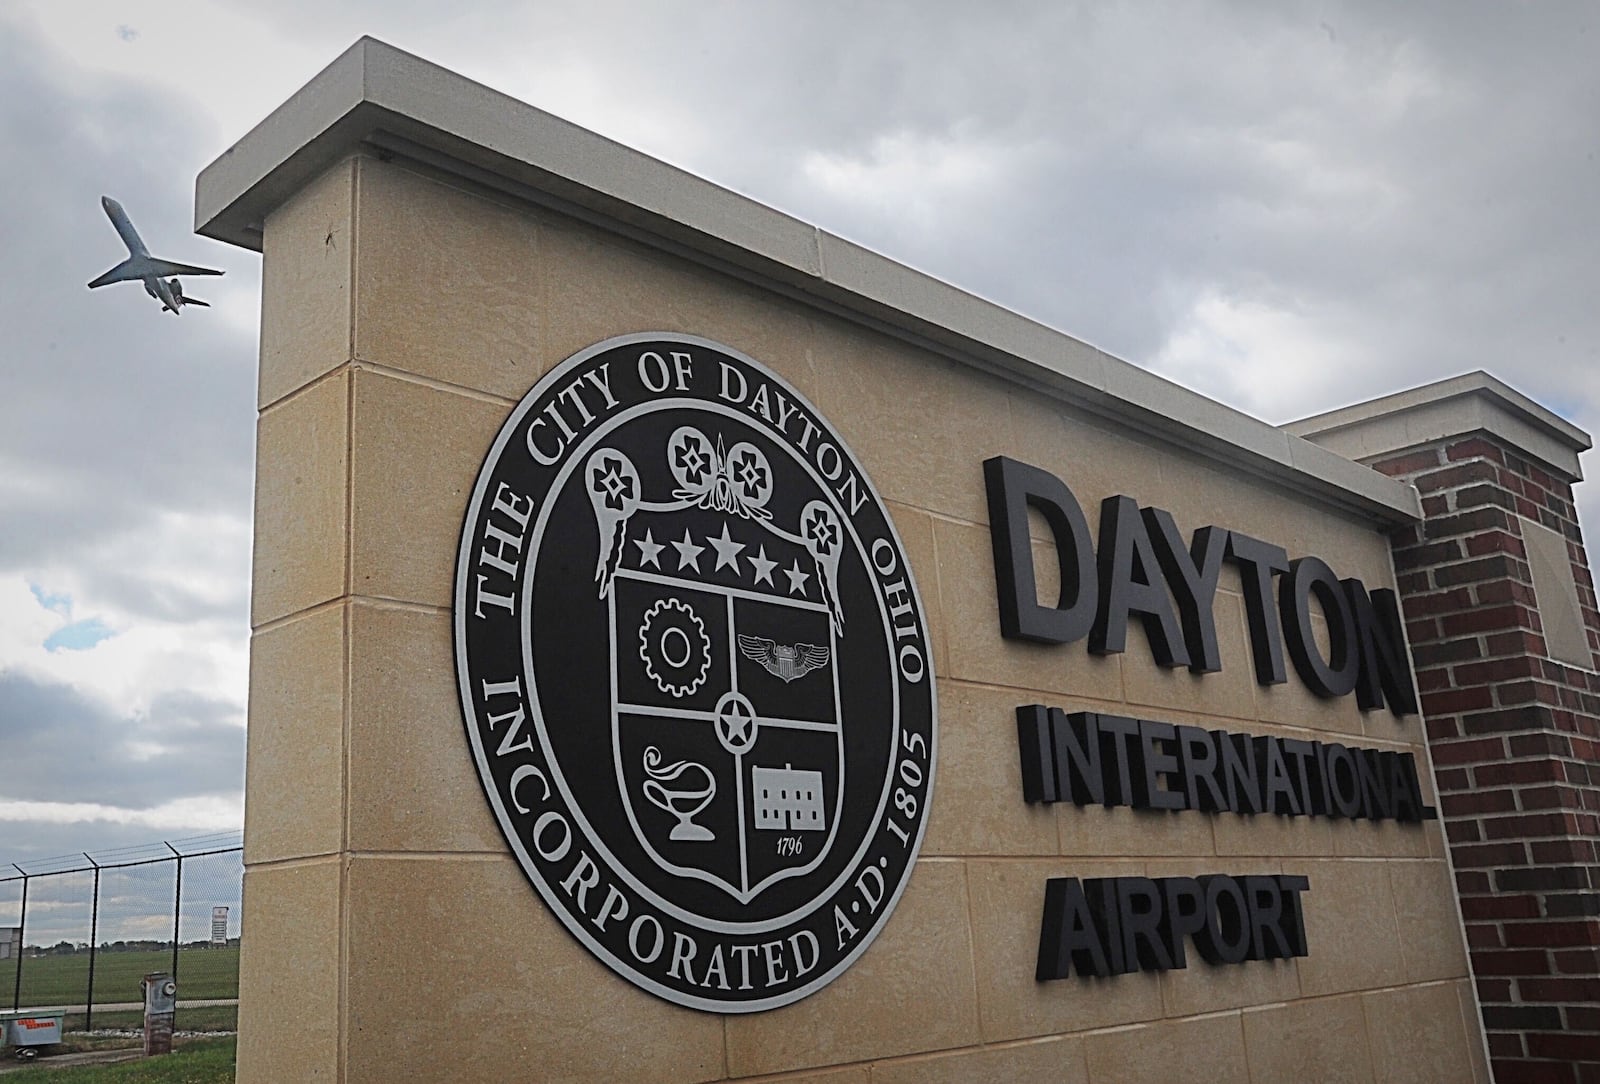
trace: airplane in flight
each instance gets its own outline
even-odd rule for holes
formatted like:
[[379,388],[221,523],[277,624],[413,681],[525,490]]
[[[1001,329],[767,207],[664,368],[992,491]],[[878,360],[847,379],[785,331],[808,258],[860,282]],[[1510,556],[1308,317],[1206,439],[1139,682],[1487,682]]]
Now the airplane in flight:
[[163,309],[177,315],[183,305],[198,305],[209,308],[209,303],[184,296],[178,274],[203,275],[223,275],[224,271],[177,263],[152,257],[120,204],[109,197],[102,197],[101,205],[130,252],[130,257],[87,284],[90,289],[121,281],[142,281],[146,292],[162,303]]

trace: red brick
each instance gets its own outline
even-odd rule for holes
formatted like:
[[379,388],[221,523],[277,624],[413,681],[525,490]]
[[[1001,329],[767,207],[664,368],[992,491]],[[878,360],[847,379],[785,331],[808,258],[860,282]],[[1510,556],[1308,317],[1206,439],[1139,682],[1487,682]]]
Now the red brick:
[[1592,975],[1600,974],[1600,952],[1592,948],[1566,949],[1554,952],[1553,956],[1557,972],[1568,975]]
[[1483,813],[1510,812],[1519,808],[1517,793],[1509,789],[1488,789],[1455,794],[1441,794],[1440,803],[1445,816],[1456,817]]
[[1542,921],[1507,923],[1504,928],[1505,942],[1508,947],[1523,947],[1562,948],[1600,944],[1600,923],[1579,921]]
[[1542,976],[1550,974],[1550,959],[1545,951],[1526,949],[1510,950],[1480,950],[1471,954],[1474,974],[1492,976]]
[[1537,597],[1530,586],[1512,581],[1494,581],[1478,584],[1473,589],[1477,602],[1481,604],[1489,604],[1513,602],[1532,607],[1537,607]]
[[1428,495],[1422,499],[1422,511],[1425,517],[1438,516],[1448,511],[1449,507],[1448,498],[1441,494]]
[[1529,1055],[1533,1057],[1555,1058],[1573,1061],[1600,1061],[1600,1035],[1555,1034],[1544,1032],[1528,1033],[1527,1042]]
[[1459,737],[1462,735],[1454,717],[1425,716],[1425,727],[1430,746],[1433,741]]
[[1546,731],[1537,733],[1512,735],[1509,740],[1512,756],[1516,758],[1542,756],[1572,756],[1574,752],[1573,741],[1564,735]]
[[1496,699],[1504,707],[1538,704],[1555,705],[1561,704],[1567,696],[1575,695],[1569,691],[1564,695],[1562,690],[1555,685],[1544,681],[1528,680],[1501,684],[1495,688]]
[[1429,590],[1429,574],[1425,571],[1413,571],[1411,572],[1400,572],[1396,578],[1396,585],[1398,590],[1403,593],[1409,593]]
[[1467,612],[1448,615],[1438,620],[1443,636],[1451,637],[1516,628],[1538,628],[1531,609],[1517,605],[1501,605],[1475,609]]
[[1511,529],[1512,520],[1504,510],[1494,507],[1483,507],[1464,512],[1449,515],[1431,516],[1425,520],[1422,526],[1425,537],[1430,540],[1471,535],[1490,530],[1506,531]]
[[1476,736],[1548,729],[1552,724],[1551,712],[1543,706],[1526,704],[1465,715],[1459,722],[1463,734]]
[[1513,991],[1512,982],[1506,979],[1488,979],[1479,977],[1474,979],[1475,987],[1481,1004],[1493,1004],[1510,1003],[1516,999]]
[[1498,1005],[1484,1006],[1482,1014],[1485,1027],[1490,1030],[1503,1032],[1514,1031],[1560,1030],[1563,1024],[1560,1007],[1551,1005]]
[[1477,458],[1487,458],[1502,466],[1505,461],[1503,453],[1499,447],[1480,437],[1474,437],[1449,445],[1445,449],[1445,457],[1452,462]]
[[1521,1058],[1525,1053],[1522,1033],[1491,1033],[1486,1036],[1490,1053],[1493,1058]]
[[1432,669],[1418,671],[1414,674],[1418,690],[1422,692],[1446,688],[1452,685],[1448,668],[1440,667]]
[[1479,821],[1468,819],[1453,819],[1445,822],[1444,829],[1446,837],[1452,844],[1475,843],[1479,842],[1483,839]]
[[1460,663],[1450,669],[1457,686],[1487,684],[1530,677],[1541,673],[1540,660],[1523,655],[1506,658],[1497,658],[1481,661]]
[[1536,897],[1521,895],[1500,895],[1496,896],[1465,898],[1461,899],[1463,918],[1467,920],[1503,920],[1540,917],[1540,909]]
[[1491,708],[1495,705],[1493,691],[1486,686],[1467,687],[1424,692],[1421,698],[1422,709],[1427,716],[1455,714]]
[[1477,557],[1497,553],[1506,553],[1522,558],[1526,557],[1524,546],[1520,539],[1508,533],[1500,531],[1491,531],[1465,539],[1465,551],[1468,556]]
[[1435,764],[1454,765],[1505,760],[1506,755],[1505,740],[1495,737],[1436,742],[1432,745],[1431,752]]
[[1469,923],[1465,926],[1467,942],[1470,948],[1502,948],[1504,944],[1500,926],[1492,923]]
[[[1490,484],[1481,484],[1462,488],[1455,493],[1455,502],[1458,509],[1468,509],[1488,505],[1492,505],[1504,508],[1519,508],[1523,505],[1534,506],[1526,498],[1514,495],[1501,486]],[[1537,508],[1534,512],[1529,518],[1537,518]]]
[[1472,591],[1464,586],[1440,592],[1406,597],[1403,601],[1403,607],[1406,617],[1413,619],[1453,612],[1471,608],[1474,604]]
[[1566,779],[1565,769],[1560,762],[1552,760],[1532,760],[1525,761],[1477,765],[1471,771],[1476,785],[1489,786],[1512,784],[1559,782]]
[[1600,1001],[1600,977],[1530,977],[1521,979],[1516,984],[1523,1001],[1547,1003],[1564,1003],[1569,1002],[1586,1003]]
[[1581,1031],[1600,1031],[1600,1008],[1589,1006],[1568,1006],[1565,1010],[1567,1025],[1569,1029]]
[[1517,562],[1507,555],[1502,554],[1445,566],[1433,569],[1433,580],[1442,588],[1458,585],[1510,578],[1519,578]]
[[[1545,644],[1542,635],[1526,630],[1516,630],[1508,632],[1491,634],[1485,640],[1489,655],[1531,654],[1542,656],[1545,652]],[[1480,590],[1489,585],[1481,585]]]
[[1418,546],[1401,546],[1392,551],[1395,566],[1398,571],[1402,571],[1435,566],[1459,559],[1464,555],[1460,542],[1453,540],[1449,540]]
[[1415,664],[1421,666],[1432,666],[1481,657],[1481,652],[1476,642],[1472,640],[1463,640],[1442,644],[1412,644],[1412,656]]
[[1407,621],[1405,625],[1407,640],[1413,644],[1430,642],[1439,638],[1438,623],[1433,617]]
[[1439,451],[1435,449],[1424,449],[1388,459],[1376,461],[1370,464],[1372,468],[1391,477],[1423,471],[1439,466],[1441,462]]
[[1478,483],[1498,481],[1498,472],[1492,464],[1480,462],[1470,462],[1421,474],[1413,480],[1420,493],[1428,493]]
[[[1529,787],[1518,792],[1518,800],[1522,809],[1529,811],[1570,808],[1582,808],[1582,793],[1575,788],[1563,786]],[[1574,854],[1566,857],[1578,861],[1593,861],[1592,845],[1588,845],[1588,855]],[[1536,857],[1536,861],[1552,861],[1557,859],[1552,851],[1541,857]],[[1577,841],[1567,841],[1563,846],[1574,848],[1578,847]],[[1555,844],[1543,843],[1539,847],[1554,848]]]
[[1528,857],[1525,845],[1519,842],[1500,842],[1474,845],[1463,844],[1452,847],[1451,855],[1456,866],[1463,869],[1484,868],[1498,869],[1509,866],[1527,865]]
[[1491,1062],[1492,1073],[1495,1084],[1578,1084],[1574,1066],[1559,1062],[1494,1058]]
[[1487,817],[1482,822],[1485,839],[1529,838],[1560,835],[1570,828],[1568,815],[1552,812],[1545,812],[1499,817]]

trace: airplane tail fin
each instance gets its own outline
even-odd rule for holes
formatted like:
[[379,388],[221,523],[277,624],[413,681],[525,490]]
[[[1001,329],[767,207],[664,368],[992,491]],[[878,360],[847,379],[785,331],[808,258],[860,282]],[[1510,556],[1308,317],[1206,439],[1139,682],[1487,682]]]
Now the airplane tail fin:
[[181,282],[178,278],[173,277],[168,284],[176,301],[180,307],[184,305],[198,305],[202,307],[210,307],[209,303],[195,298],[189,297],[184,294]]

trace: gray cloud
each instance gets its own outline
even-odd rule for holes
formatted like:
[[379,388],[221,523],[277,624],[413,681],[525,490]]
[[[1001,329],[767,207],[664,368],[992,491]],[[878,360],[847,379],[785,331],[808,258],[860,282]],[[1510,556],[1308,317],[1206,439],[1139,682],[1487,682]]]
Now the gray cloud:
[[[581,10],[492,3],[452,17],[425,8],[347,7],[327,33],[330,54],[369,31],[1020,310],[1141,364],[1153,364],[1205,297],[1256,303],[1290,315],[1309,336],[1347,344],[1338,373],[1312,372],[1310,358],[1287,356],[1239,374],[1223,358],[1199,377],[1200,390],[1277,421],[1477,367],[1500,369],[1534,396],[1600,422],[1600,386],[1590,377],[1600,346],[1600,318],[1586,297],[1596,269],[1595,156],[1587,134],[1600,92],[1600,69],[1592,63],[1600,12],[1577,2],[1515,12],[1487,2],[1385,6],[1360,2],[1159,6],[897,3],[585,5]],[[858,167],[859,182],[833,186],[818,182],[818,161]],[[592,93],[571,99],[543,72],[577,73]],[[279,27],[304,26],[309,4],[274,6]]]
[[9,523],[29,526],[0,533],[0,569],[24,569],[50,560],[103,574],[134,610],[150,605],[163,616],[209,609],[140,594],[137,553],[114,554],[117,539],[171,511],[248,516],[253,444],[253,342],[207,314],[172,319],[131,283],[89,292],[83,284],[127,255],[97,203],[102,193],[119,197],[157,255],[227,268],[234,278],[208,299],[255,293],[255,258],[193,237],[187,224],[192,177],[217,144],[188,104],[125,81],[91,77],[20,32],[0,36],[0,141],[24,152],[7,155],[0,167],[0,228],[10,252],[27,252],[27,274],[12,276],[0,296],[0,325],[6,326],[7,392],[0,414],[0,482]]
[[4,745],[5,777],[0,798],[25,801],[91,803],[138,809],[185,797],[237,792],[243,784],[242,731],[236,705],[181,692],[164,692],[155,698],[146,714],[122,715],[67,687],[45,683],[14,674],[0,674],[0,742]]
[[[1476,368],[1488,369],[1592,431],[1600,427],[1600,307],[1591,302],[1600,230],[1592,120],[1600,106],[1599,9],[1574,1],[1514,9],[1482,2],[1394,5],[1365,2],[1169,5],[883,3],[538,5],[325,4],[299,1],[234,8],[327,60],[368,32],[940,276],[1275,422]],[[151,538],[162,514],[215,512],[241,523],[249,517],[254,341],[211,312],[171,319],[129,285],[89,293],[82,284],[122,256],[96,199],[118,195],[158,253],[230,270],[201,296],[249,311],[257,304],[256,258],[189,235],[191,179],[239,131],[213,131],[204,106],[128,80],[91,77],[20,29],[0,37],[0,139],[23,151],[0,160],[0,234],[28,263],[0,295],[8,394],[0,404],[0,572],[56,565],[78,569],[98,596],[154,621],[245,617],[242,543],[217,554],[219,567],[240,569],[234,596],[149,575],[132,540]],[[168,703],[149,718],[195,738],[200,772],[226,773],[221,705]],[[1243,315],[1258,340],[1180,348],[1219,308]],[[183,773],[166,764],[118,792],[148,802]],[[129,721],[88,713],[81,733],[111,734]],[[34,688],[43,710],[65,713],[65,690]],[[41,748],[36,766],[63,790],[74,767],[47,765]],[[1588,525],[1600,524],[1600,496],[1581,495]],[[310,73],[295,71],[270,97],[280,102]],[[19,718],[0,697],[0,741]]]

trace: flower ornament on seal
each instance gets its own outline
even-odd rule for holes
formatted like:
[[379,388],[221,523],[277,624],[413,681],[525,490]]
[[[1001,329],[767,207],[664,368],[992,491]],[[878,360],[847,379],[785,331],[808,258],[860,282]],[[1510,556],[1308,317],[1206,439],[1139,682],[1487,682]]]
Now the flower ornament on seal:
[[836,631],[842,633],[844,622],[843,609],[837,587],[841,540],[843,532],[837,513],[825,503],[813,500],[803,508],[800,519],[801,533],[805,546],[815,562],[824,599],[829,608]]
[[614,449],[602,447],[591,454],[585,465],[584,478],[594,511],[599,537],[599,553],[595,576],[601,598],[606,595],[610,581],[622,556],[628,520],[639,509],[641,485],[634,463],[624,454]]
[[751,443],[741,442],[734,445],[728,454],[725,469],[733,506],[731,510],[746,518],[770,519],[772,514],[766,507],[774,492],[773,472],[764,453]]
[[709,438],[697,428],[684,426],[673,432],[668,442],[667,455],[669,468],[678,484],[673,493],[674,497],[707,506],[722,468],[721,458]]

